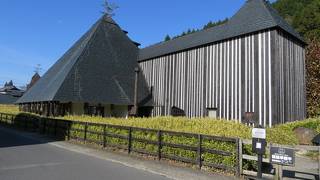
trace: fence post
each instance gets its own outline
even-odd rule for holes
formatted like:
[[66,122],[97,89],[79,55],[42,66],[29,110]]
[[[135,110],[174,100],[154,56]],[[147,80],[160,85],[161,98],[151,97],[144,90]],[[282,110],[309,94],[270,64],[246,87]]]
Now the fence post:
[[38,129],[37,129],[39,134],[41,134],[41,119],[38,119]]
[[284,179],[283,178],[283,166],[281,165],[279,165],[279,174],[280,180]]
[[161,160],[161,156],[162,142],[162,131],[160,130],[159,129],[157,133],[158,143],[158,160],[160,161]]
[[[275,165],[275,175],[274,179],[279,180],[283,179],[282,178],[282,175],[280,171],[283,169],[279,166],[281,165],[276,164],[278,165]],[[272,145],[272,143],[270,143],[270,145],[269,149],[271,149]]]
[[46,119],[42,119],[43,121],[43,134],[46,134]]
[[54,124],[54,136],[57,136],[57,119],[55,119]]
[[24,118],[24,130],[27,130],[27,118]]
[[11,126],[14,126],[14,118],[13,117],[15,116],[11,115]]
[[86,121],[85,125],[84,134],[84,143],[86,143],[87,135],[87,131],[88,123]]
[[132,140],[132,127],[129,127],[128,136],[128,154],[132,153],[131,152]]
[[320,180],[320,146],[318,146],[318,177]]
[[242,168],[243,170],[242,163],[242,155],[243,157],[242,153],[243,155],[242,150],[242,139],[237,139],[237,167],[236,171],[237,169],[236,173],[237,177],[240,177],[242,174]]
[[199,169],[201,169],[202,165],[202,135],[200,134],[198,134],[198,141],[197,156],[199,157],[197,157]]
[[104,125],[103,128],[103,148],[107,147],[106,146],[106,125]]
[[70,139],[70,135],[71,123],[73,122],[69,121],[65,121],[67,122],[67,138],[68,142]]
[[32,126],[33,130],[31,131],[36,132],[36,123],[35,119],[32,119]]

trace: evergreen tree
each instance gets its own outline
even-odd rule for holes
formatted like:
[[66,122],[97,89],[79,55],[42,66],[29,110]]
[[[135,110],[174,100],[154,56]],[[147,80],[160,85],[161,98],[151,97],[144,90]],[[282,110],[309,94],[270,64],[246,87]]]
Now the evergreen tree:
[[[213,23],[212,21],[208,22],[206,25],[205,24],[201,30],[207,29],[212,27],[220,25],[225,23],[229,20],[228,19],[227,17],[226,19],[222,21],[220,20],[216,22]],[[183,32],[179,35],[173,37],[170,39],[175,39],[186,35],[194,33],[199,31],[199,29],[189,29],[185,32]],[[167,38],[168,37],[165,37],[165,42]]]
[[318,0],[279,0],[272,4],[273,6],[284,19],[290,24],[302,35],[307,39],[312,38],[315,36],[319,38],[320,36],[320,1]]
[[315,37],[320,38],[320,1],[316,0],[318,1],[314,1],[311,3],[306,5],[302,10],[298,11],[293,20],[292,25],[303,35],[307,38],[311,38],[315,36]]
[[171,37],[168,35],[167,34],[164,41],[168,41],[171,40]]
[[307,40],[308,44],[306,48],[306,85],[307,111],[308,117],[314,117],[320,115],[320,93],[319,89],[320,85],[320,41],[320,0],[279,0],[272,4],[273,6],[286,21],[290,24]]

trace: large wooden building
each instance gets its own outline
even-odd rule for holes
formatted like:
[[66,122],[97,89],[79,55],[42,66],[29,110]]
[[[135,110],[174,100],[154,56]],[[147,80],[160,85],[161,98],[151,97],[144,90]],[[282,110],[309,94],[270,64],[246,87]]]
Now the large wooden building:
[[[140,115],[162,116],[176,114],[185,115],[189,117],[215,117],[243,122],[245,116],[250,116],[262,125],[267,126],[306,118],[305,87],[305,43],[302,37],[264,0],[248,0],[244,5],[227,23],[145,48],[139,50],[135,43],[129,39],[124,31],[109,17],[104,16],[22,97],[18,102],[22,110],[48,115],[81,114],[87,114],[122,117],[127,116],[130,111],[139,105]],[[138,65],[142,71],[139,75],[134,71]]]
[[246,114],[253,114],[255,119],[262,125],[271,126],[275,124],[304,119],[306,115],[305,90],[305,44],[300,35],[281,18],[268,2],[261,0],[248,0],[242,8],[225,24],[145,48],[140,51],[139,62],[149,87],[153,88],[154,108],[151,115],[156,116],[170,115],[173,107],[183,110],[188,117],[203,117],[208,116],[226,119],[243,121]]
[[[82,36],[34,85],[17,101],[21,110],[48,116],[57,116],[69,114],[78,115],[89,115],[122,117],[126,117],[134,110],[135,100],[135,96],[134,92],[136,75],[135,68],[138,67],[137,59],[139,51],[138,44],[130,39],[127,35],[113,19],[105,15],[91,27],[89,31]],[[140,72],[140,79],[137,84],[139,91],[136,103],[147,110],[152,104],[152,100],[148,89]]]

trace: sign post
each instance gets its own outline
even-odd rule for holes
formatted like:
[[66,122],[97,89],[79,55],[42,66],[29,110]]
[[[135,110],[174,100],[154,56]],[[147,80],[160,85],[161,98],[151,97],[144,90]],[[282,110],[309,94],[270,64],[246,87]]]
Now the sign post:
[[256,153],[257,153],[258,157],[258,169],[257,178],[262,178],[262,163],[263,155],[265,154],[266,144],[266,131],[264,128],[258,127],[260,128],[253,128],[252,131],[252,151]]

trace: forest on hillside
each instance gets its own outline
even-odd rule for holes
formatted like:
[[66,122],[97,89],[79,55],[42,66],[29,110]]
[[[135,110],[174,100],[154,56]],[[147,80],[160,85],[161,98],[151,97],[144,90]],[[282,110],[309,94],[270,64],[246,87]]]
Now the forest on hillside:
[[[304,38],[308,45],[306,48],[306,83],[307,109],[308,117],[320,116],[320,0],[278,0],[271,4],[284,19],[296,29]],[[164,40],[167,41],[192,33],[196,32],[200,30],[220,25],[228,21],[228,19],[219,21],[207,23],[202,29],[190,29],[178,35],[171,38],[168,34]]]
[[272,4],[273,6],[285,20],[295,28],[304,38],[308,44],[306,48],[306,77],[307,107],[308,117],[320,116],[320,0],[279,0]]

